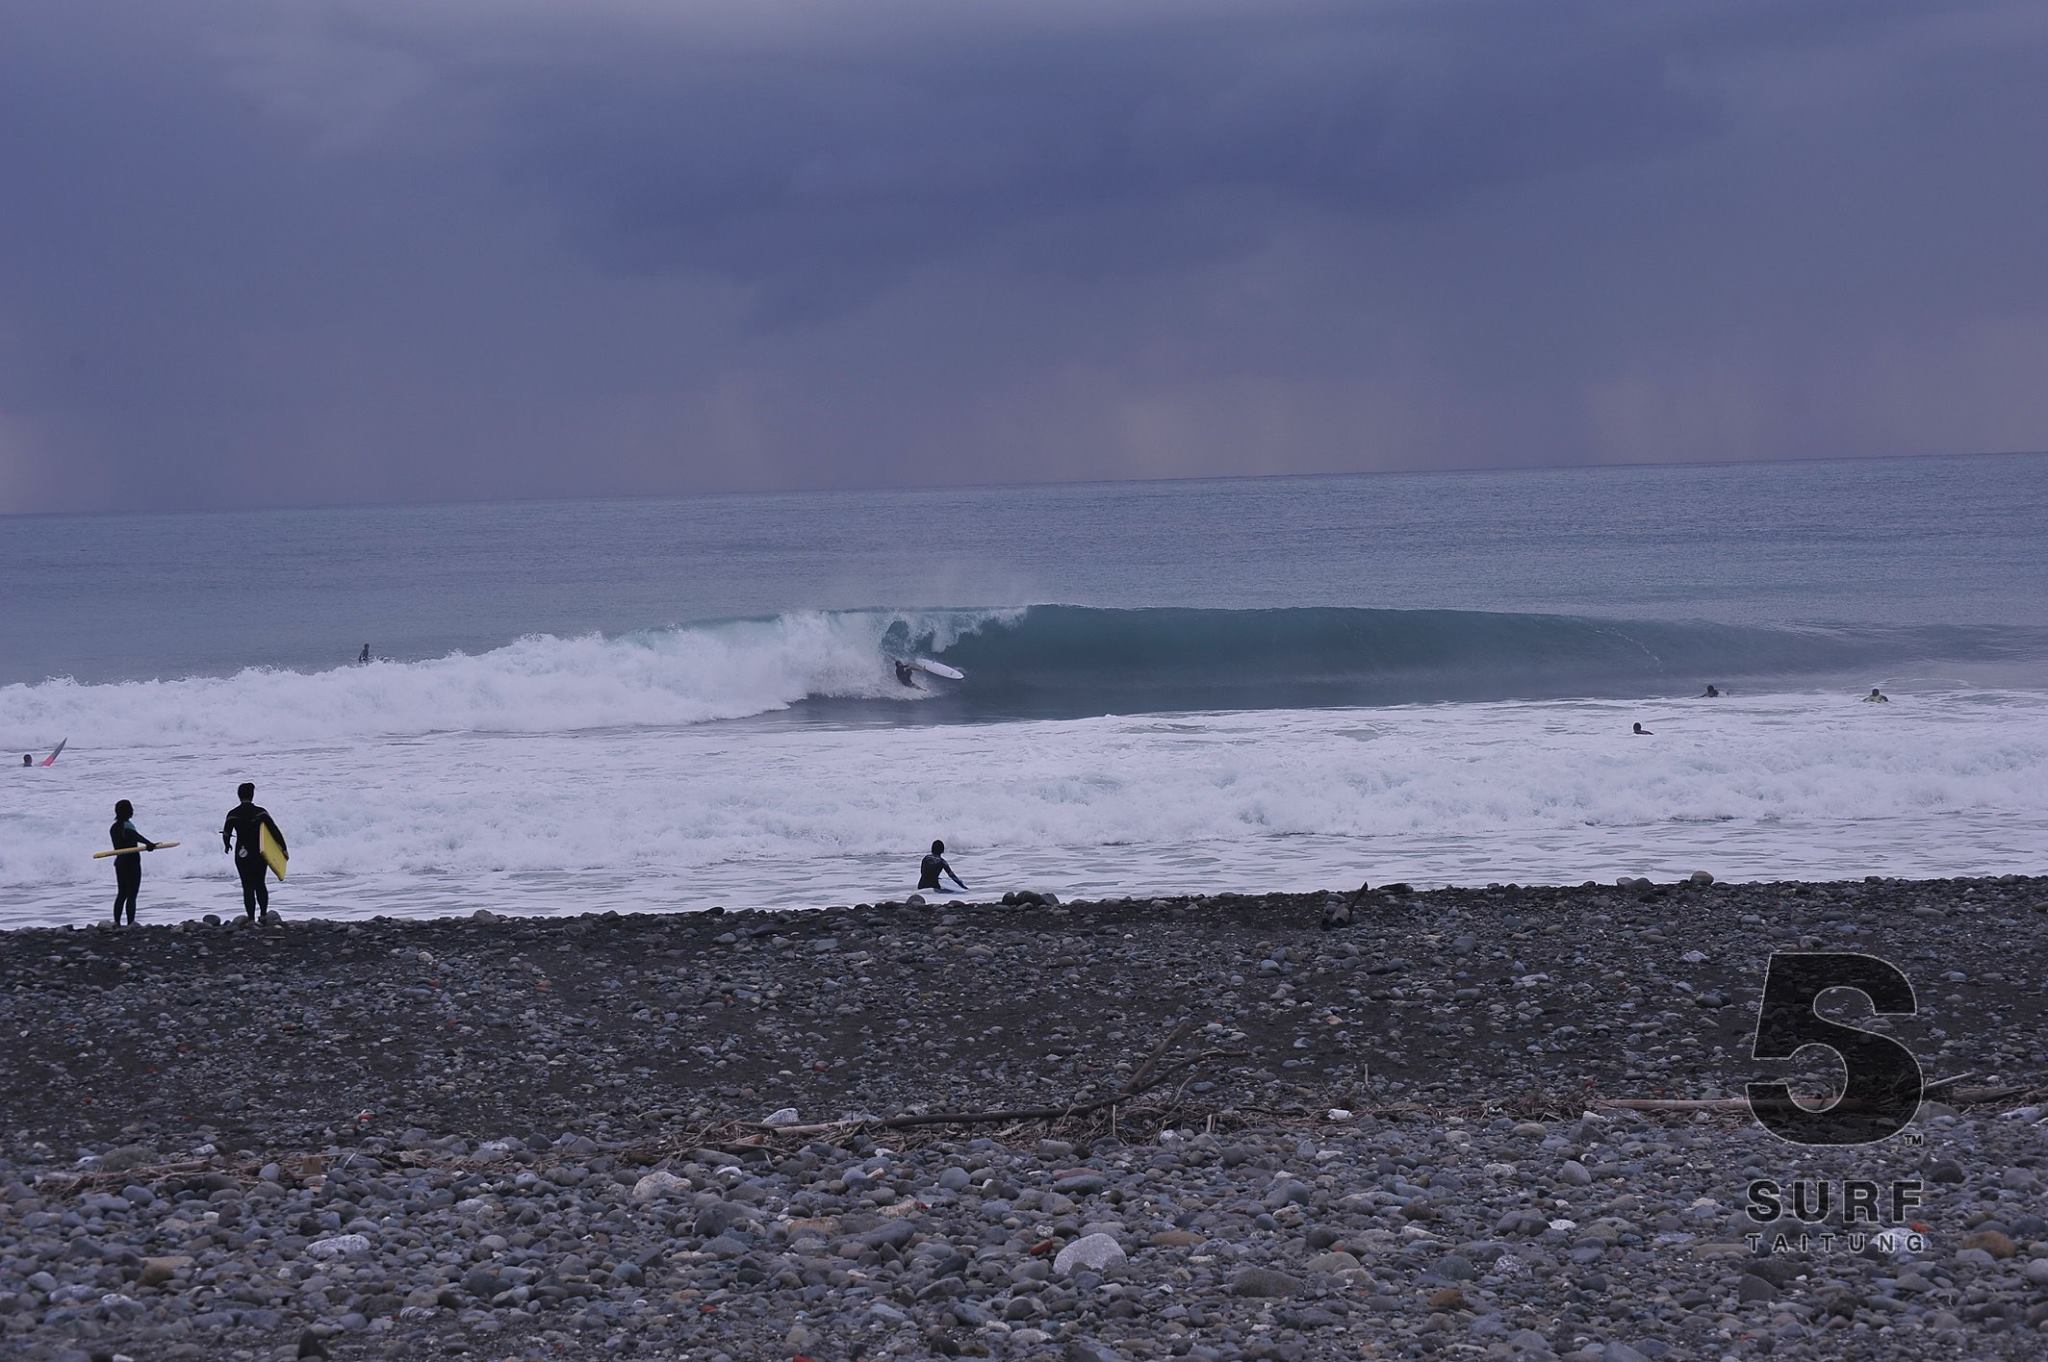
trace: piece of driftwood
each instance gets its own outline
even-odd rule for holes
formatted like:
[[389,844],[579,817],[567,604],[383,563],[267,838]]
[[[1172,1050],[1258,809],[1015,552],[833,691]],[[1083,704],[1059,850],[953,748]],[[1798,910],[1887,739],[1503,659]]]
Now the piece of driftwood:
[[[1594,1099],[1592,1109],[1680,1112],[1748,1111],[1752,1105],[1747,1097],[1719,1097],[1696,1099]],[[2036,1090],[2021,1085],[1969,1088],[1955,1086],[1963,1079],[1974,1075],[1962,1075],[1955,1078],[1934,1081],[1923,1088],[1923,1096],[1942,1092],[1941,1100],[1952,1105],[1984,1105],[2026,1097]],[[1805,1093],[1794,1099],[1807,1110],[1818,1110],[1829,1100],[1824,1096]],[[1842,1103],[1851,1109],[1859,1104]]]
[[1126,1096],[1135,1094],[1161,1058],[1181,1040],[1194,1025],[1193,1018],[1182,1020],[1136,1069],[1121,1091]]
[[1187,1080],[1198,1067],[1218,1059],[1244,1057],[1250,1052],[1216,1047],[1161,1065],[1161,1060],[1193,1030],[1193,1018],[1180,1021],[1138,1065],[1122,1085],[1107,1095],[1053,1106],[909,1113],[883,1118],[855,1118],[837,1121],[771,1126],[756,1122],[735,1122],[721,1127],[723,1139],[707,1130],[698,1145],[752,1150],[776,1138],[823,1136],[840,1137],[862,1131],[904,1131],[943,1126],[999,1125],[1014,1127],[1038,1122],[1061,1121],[1110,1110],[1113,1124],[1124,1118],[1123,1108],[1178,1075],[1188,1076],[1157,1116],[1176,1110]]
[[1060,1120],[1089,1114],[1125,1104],[1155,1088],[1174,1075],[1220,1058],[1244,1057],[1250,1052],[1230,1049],[1211,1049],[1161,1067],[1155,1065],[1142,1081],[1130,1083],[1108,1096],[1054,1106],[976,1111],[950,1111],[905,1114],[886,1118],[847,1120],[797,1125],[767,1126],[752,1122],[740,1128],[757,1137],[842,1134],[855,1130],[901,1130],[940,1125],[972,1125]]

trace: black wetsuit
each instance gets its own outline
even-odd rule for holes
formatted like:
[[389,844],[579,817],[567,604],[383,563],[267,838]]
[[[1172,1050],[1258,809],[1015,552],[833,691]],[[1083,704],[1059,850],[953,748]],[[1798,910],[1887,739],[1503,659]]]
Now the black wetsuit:
[[233,833],[237,869],[242,889],[246,914],[252,921],[269,908],[266,878],[267,865],[260,853],[260,833],[267,825],[281,852],[286,852],[286,841],[265,808],[245,801],[227,813],[222,830],[224,849]]
[[[141,876],[141,853],[114,857],[117,882],[117,894],[113,909],[113,920],[117,926],[122,923],[125,908],[126,921],[131,924],[135,921],[136,904]],[[138,832],[130,819],[121,819],[110,825],[110,842],[115,849],[122,849],[140,846],[153,849],[155,844]]]
[[952,875],[957,884],[958,878],[944,859],[938,854],[928,853],[921,860],[918,889],[923,890],[927,889],[945,891],[940,879],[942,873]]

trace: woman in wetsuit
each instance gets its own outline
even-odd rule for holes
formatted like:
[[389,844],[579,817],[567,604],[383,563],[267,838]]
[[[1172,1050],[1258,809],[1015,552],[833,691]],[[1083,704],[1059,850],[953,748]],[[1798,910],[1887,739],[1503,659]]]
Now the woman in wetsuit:
[[[134,925],[136,915],[136,904],[141,875],[139,852],[131,851],[127,854],[114,857],[117,880],[117,894],[114,905],[113,920],[116,926],[122,925],[124,905],[127,924]],[[124,799],[117,802],[114,810],[115,820],[109,829],[112,846],[117,849],[143,848],[154,851],[156,844],[141,835],[132,822],[133,807],[129,800]]]

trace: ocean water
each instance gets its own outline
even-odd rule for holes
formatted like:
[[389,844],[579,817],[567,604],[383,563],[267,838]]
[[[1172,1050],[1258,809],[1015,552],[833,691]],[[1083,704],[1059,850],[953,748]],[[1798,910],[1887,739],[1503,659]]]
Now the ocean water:
[[[1030,886],[1071,896],[1506,881],[1561,882],[1708,869],[1732,878],[2041,872],[2048,853],[2048,456],[1636,468],[197,514],[0,518],[0,750],[62,758],[0,778],[0,926],[94,920],[111,904],[112,869],[96,860],[115,798],[132,799],[144,832],[185,845],[147,858],[142,914],[153,921],[240,908],[231,868],[212,837],[240,779],[255,780],[295,851],[280,910],[321,916],[823,904],[902,896],[933,836],[978,893]],[[968,679],[905,691],[882,659],[903,649],[943,658]],[[1892,704],[1856,702],[1874,684]]]

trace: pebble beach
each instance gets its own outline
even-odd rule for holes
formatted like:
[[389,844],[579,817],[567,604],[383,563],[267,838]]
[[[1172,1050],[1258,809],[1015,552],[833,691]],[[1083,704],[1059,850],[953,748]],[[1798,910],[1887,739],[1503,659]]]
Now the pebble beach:
[[[23,930],[0,937],[0,1352],[24,1358],[924,1358],[1727,1357],[2034,1358],[2048,1347],[2048,1130],[2040,1104],[2048,880],[1576,886],[1116,900],[865,904],[806,911],[463,918]],[[1874,1024],[1912,1048],[1933,1087],[1910,1132],[1880,1145],[1827,1150],[1785,1144],[1727,1101],[1764,1076],[1822,1094],[1837,1077],[1750,1058],[1768,954],[1821,948],[1883,955],[1914,980],[1918,1013]],[[1833,1222],[1759,1227],[1744,1206],[1758,1178],[1911,1180],[1925,1191],[1908,1224],[1880,1236]]]

